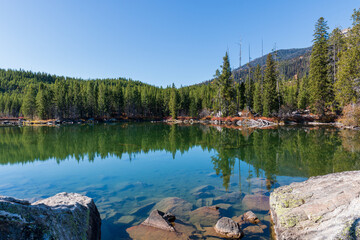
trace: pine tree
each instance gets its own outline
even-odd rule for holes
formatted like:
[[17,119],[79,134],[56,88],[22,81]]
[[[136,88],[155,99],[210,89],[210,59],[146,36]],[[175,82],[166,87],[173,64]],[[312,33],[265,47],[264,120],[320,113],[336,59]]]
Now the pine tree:
[[113,102],[113,109],[119,116],[123,110],[124,101],[123,90],[122,86],[119,84],[117,84],[114,90],[113,97],[114,101]]
[[98,112],[100,116],[108,115],[109,111],[109,96],[107,86],[103,83],[102,82],[99,86],[98,97]]
[[260,65],[257,65],[254,76],[255,82],[254,92],[253,97],[253,101],[254,105],[253,108],[254,112],[261,114],[262,114],[262,76],[261,69]]
[[179,99],[177,90],[173,84],[173,86],[171,90],[170,99],[169,104],[170,114],[174,120],[175,119],[177,118],[178,107],[179,103]]
[[333,99],[332,88],[332,83],[329,79],[329,73],[328,40],[329,36],[327,31],[328,29],[327,22],[321,17],[317,22],[315,26],[314,40],[310,61],[310,77],[309,87],[310,99],[312,107],[315,112],[319,114],[324,114],[326,107],[332,104]]
[[246,104],[249,109],[252,109],[253,107],[254,88],[254,83],[249,74],[246,78],[245,85],[245,92]]
[[345,41],[344,50],[341,54],[338,65],[339,70],[337,74],[337,80],[335,83],[335,97],[341,108],[348,104],[356,101],[359,97],[356,91],[360,86],[360,9],[358,10],[354,10],[354,14],[352,16],[353,22],[353,26],[349,33],[349,35]]
[[93,82],[88,82],[86,88],[86,105],[87,117],[94,117],[96,110],[96,98],[95,87]]
[[35,114],[36,110],[36,92],[35,87],[31,84],[27,87],[26,92],[26,93],[23,100],[22,109],[22,113],[27,117],[33,118]]
[[278,95],[276,88],[277,81],[277,77],[276,64],[271,54],[268,54],[266,64],[263,87],[263,115],[266,116],[270,116],[273,112],[277,111],[279,106]]
[[215,81],[216,88],[217,93],[216,96],[217,108],[221,113],[222,116],[227,116],[232,113],[235,109],[233,100],[234,98],[234,82],[232,76],[229,59],[227,51],[225,55],[223,58],[223,65],[221,66],[222,70],[220,75],[218,69],[215,75],[216,76]]
[[48,100],[46,94],[46,90],[44,84],[40,84],[38,92],[36,98],[36,113],[38,118],[42,119],[46,119],[48,114],[47,115],[48,105]]

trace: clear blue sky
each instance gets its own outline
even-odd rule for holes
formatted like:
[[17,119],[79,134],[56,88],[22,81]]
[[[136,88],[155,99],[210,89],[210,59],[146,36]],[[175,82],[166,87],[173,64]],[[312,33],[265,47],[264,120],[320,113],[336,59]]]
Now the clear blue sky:
[[211,78],[221,63],[226,50],[229,49],[231,66],[236,68],[239,64],[239,47],[236,43],[241,39],[243,44],[243,64],[248,58],[248,47],[251,43],[251,55],[253,59],[261,55],[261,40],[264,40],[264,53],[270,52],[276,42],[279,49],[306,47],[311,45],[313,31],[316,20],[322,16],[328,21],[330,30],[337,26],[347,27],[351,25],[350,17],[354,8],[360,8],[359,0],[303,0],[299,1],[287,0],[214,0],[129,0],[99,1],[61,0],[57,1],[47,0],[0,0],[0,68],[22,69],[83,78],[101,78],[124,77],[142,81],[159,86],[166,86],[174,82],[177,86],[198,83]]

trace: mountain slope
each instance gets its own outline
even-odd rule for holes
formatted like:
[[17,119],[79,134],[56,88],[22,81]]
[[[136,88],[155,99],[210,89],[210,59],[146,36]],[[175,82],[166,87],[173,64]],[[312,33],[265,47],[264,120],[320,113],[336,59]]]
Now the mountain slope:
[[[286,49],[279,50],[275,53],[274,51],[270,53],[275,57],[276,55],[276,60],[278,63],[278,68],[280,76],[285,79],[289,79],[294,77],[296,74],[299,78],[307,74],[308,74],[311,51],[311,47],[306,48],[302,48]],[[234,77],[236,82],[240,82],[245,81],[248,75],[249,71],[249,66],[253,69],[259,64],[261,68],[265,68],[267,55],[252,60],[248,66],[248,64],[245,64],[239,68],[233,70]]]

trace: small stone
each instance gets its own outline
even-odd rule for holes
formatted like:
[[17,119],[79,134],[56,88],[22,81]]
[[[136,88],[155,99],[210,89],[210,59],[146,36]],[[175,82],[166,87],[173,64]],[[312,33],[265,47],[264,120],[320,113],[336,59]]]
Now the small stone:
[[163,216],[163,218],[169,221],[170,222],[175,222],[176,218],[173,214],[169,213],[165,213]]
[[229,211],[232,207],[232,205],[231,204],[219,203],[220,204],[216,204],[216,206],[225,211]]
[[225,236],[229,238],[233,238],[240,239],[243,235],[243,233],[238,223],[237,223],[231,219],[226,217],[222,217],[224,218],[219,219],[214,228],[216,232]]
[[256,215],[251,211],[247,211],[249,212],[244,213],[244,217],[245,221],[247,221],[253,224],[258,224],[260,221]]

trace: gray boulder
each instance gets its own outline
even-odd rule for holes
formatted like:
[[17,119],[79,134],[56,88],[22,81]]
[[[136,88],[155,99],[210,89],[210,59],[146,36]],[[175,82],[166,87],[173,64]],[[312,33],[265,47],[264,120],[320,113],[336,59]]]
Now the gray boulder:
[[15,199],[15,198],[0,196],[0,240],[21,239],[31,240],[34,239],[55,239],[66,240],[89,239],[94,240],[101,239],[101,222],[100,215],[95,204],[91,198],[75,193],[60,193],[52,197],[31,204],[27,201]]
[[227,217],[222,217],[222,218],[218,220],[214,228],[216,232],[229,238],[231,238],[240,239],[243,235],[243,233],[240,227],[240,225],[233,220]]
[[275,232],[279,240],[286,239],[290,240],[295,239],[360,239],[360,171],[336,173],[323,176],[313,177],[304,182],[295,183],[275,189],[270,198],[270,203],[271,213],[274,223]]

